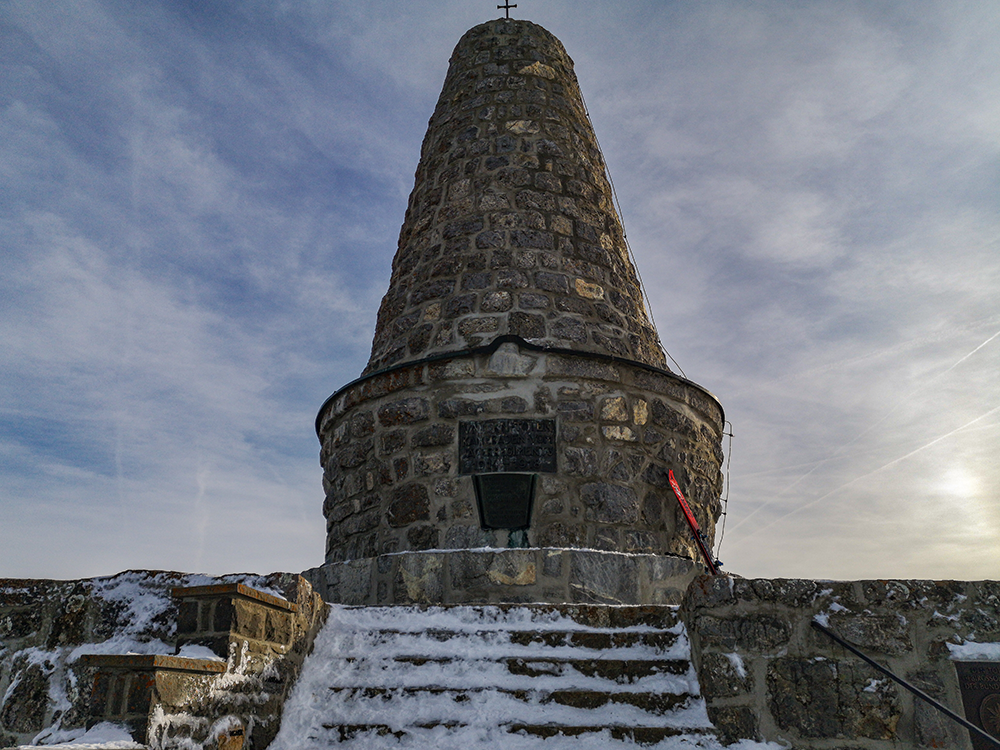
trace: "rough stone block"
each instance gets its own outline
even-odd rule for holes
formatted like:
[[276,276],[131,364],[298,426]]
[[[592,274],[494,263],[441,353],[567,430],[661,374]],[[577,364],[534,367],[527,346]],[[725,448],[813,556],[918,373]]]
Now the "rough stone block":
[[48,678],[40,664],[26,664],[14,676],[0,712],[0,723],[5,729],[17,733],[32,733],[40,731],[44,726],[49,700],[49,683]]
[[853,614],[849,615],[835,615],[830,618],[830,627],[842,637],[860,648],[891,655],[900,655],[914,649],[909,634],[906,620],[894,615],[866,615]]
[[438,603],[443,601],[443,581],[444,559],[441,553],[415,553],[399,556],[397,564],[397,569],[393,584],[393,596],[396,604]]
[[385,405],[379,409],[378,414],[379,421],[383,426],[388,427],[414,423],[428,419],[430,412],[430,406],[427,399],[419,397],[410,397],[397,400]]
[[293,617],[290,613],[276,610],[268,610],[265,615],[265,619],[264,640],[284,646],[291,642],[293,633]]
[[559,522],[540,526],[535,536],[536,542],[539,546],[546,547],[568,548],[585,546],[585,529],[576,525],[568,525]]
[[597,459],[596,453],[593,449],[585,448],[568,447],[564,449],[564,455],[565,461],[563,470],[567,475],[586,477],[596,475],[598,470]]
[[[229,632],[233,626],[235,616],[233,600],[226,598],[222,598],[214,602],[204,601],[201,605],[201,617],[200,630],[208,632]],[[206,622],[209,615],[211,620]]]
[[758,717],[752,708],[744,706],[718,706],[708,705],[708,717],[717,731],[720,739],[725,745],[733,744],[742,739],[756,740],[760,738],[758,726]]
[[545,324],[543,316],[519,312],[513,312],[509,314],[508,324],[510,333],[526,340],[538,339],[545,337]]
[[264,632],[264,622],[266,615],[266,610],[261,604],[244,600],[238,599],[233,602],[234,606],[235,621],[233,630],[241,635],[258,640],[263,638]]
[[709,652],[702,655],[702,663],[698,675],[703,695],[713,698],[734,697],[751,693],[754,688],[752,675],[748,670],[743,658],[735,652]]
[[638,601],[638,565],[635,557],[619,555],[606,555],[594,552],[575,551],[571,556],[570,585],[574,601],[613,604],[630,604]]
[[580,490],[580,497],[586,509],[584,518],[601,523],[634,524],[639,520],[639,499],[634,490],[630,487],[599,483],[590,483],[582,486]]
[[452,443],[455,435],[455,431],[453,425],[437,424],[430,427],[415,432],[411,440],[411,444],[415,447],[427,447],[448,445]]
[[627,401],[623,396],[605,398],[602,402],[600,416],[602,420],[621,422],[627,422],[629,418]]
[[688,588],[686,595],[686,605],[689,609],[708,608],[723,606],[735,601],[734,589],[735,583],[733,577],[726,575],[720,576],[702,575],[695,579]]
[[188,634],[196,632],[198,628],[198,613],[199,603],[196,601],[182,601],[179,606],[177,620],[177,631],[178,635]]
[[41,612],[36,609],[21,611],[8,611],[0,614],[0,639],[9,640],[19,639],[30,635],[40,630],[41,618]]
[[772,652],[786,645],[791,637],[791,628],[787,621],[774,615],[751,612],[736,614],[728,618],[722,618],[705,615],[698,616],[695,621],[695,628],[700,637],[703,647],[709,647],[727,651],[740,651],[750,653],[767,653]]
[[426,487],[421,484],[411,483],[395,489],[392,493],[390,503],[386,515],[389,525],[396,528],[403,527],[419,520],[429,520],[429,495]]
[[439,539],[440,531],[436,527],[424,525],[410,527],[407,532],[407,540],[411,550],[424,550],[435,549],[439,547]]

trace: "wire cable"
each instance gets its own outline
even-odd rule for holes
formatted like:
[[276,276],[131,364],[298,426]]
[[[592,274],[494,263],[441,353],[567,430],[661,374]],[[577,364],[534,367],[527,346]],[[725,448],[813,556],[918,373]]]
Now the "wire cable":
[[686,374],[679,364],[664,346],[653,318],[651,301],[641,276],[635,257],[628,240],[621,206],[607,160],[599,141],[581,88],[580,93],[580,99],[584,109],[584,113],[591,128],[601,159],[605,175],[609,183],[621,226],[624,243],[630,260],[637,277],[647,310],[647,316],[658,344],[670,360],[678,369],[683,377],[687,378]]
[[[715,558],[719,558],[723,539],[725,534],[726,522],[728,514],[728,508],[730,484],[730,469],[732,453],[733,427],[731,421],[725,419],[723,435],[728,436],[728,447],[724,481],[724,496],[722,500],[723,509],[721,515],[722,521],[719,538],[716,545]],[[725,425],[729,424],[729,432],[725,432]]]

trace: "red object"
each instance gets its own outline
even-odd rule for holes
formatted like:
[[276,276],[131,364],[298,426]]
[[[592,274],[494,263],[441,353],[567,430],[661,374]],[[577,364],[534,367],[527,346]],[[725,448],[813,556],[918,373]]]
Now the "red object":
[[708,568],[712,575],[718,575],[720,571],[718,565],[707,546],[697,521],[680,488],[672,470],[668,470],[668,474],[669,482],[691,529],[696,543],[705,561]]

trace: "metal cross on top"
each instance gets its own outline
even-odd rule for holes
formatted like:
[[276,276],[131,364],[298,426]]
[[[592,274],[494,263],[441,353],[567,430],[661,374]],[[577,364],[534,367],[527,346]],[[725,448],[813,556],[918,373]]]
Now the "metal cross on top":
[[497,5],[497,9],[504,9],[506,14],[506,18],[509,19],[509,9],[518,7],[517,4],[510,4],[509,0],[505,0],[505,5]]

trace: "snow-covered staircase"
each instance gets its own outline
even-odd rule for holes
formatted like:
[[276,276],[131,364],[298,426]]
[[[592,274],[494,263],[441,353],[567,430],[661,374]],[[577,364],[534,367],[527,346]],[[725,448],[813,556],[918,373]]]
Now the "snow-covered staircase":
[[471,748],[500,746],[507,748],[572,745],[575,749],[637,745],[682,748],[718,748],[701,699],[684,629],[673,606],[503,605],[499,606],[393,607],[334,607],[286,707],[281,729],[272,748],[357,747]]

